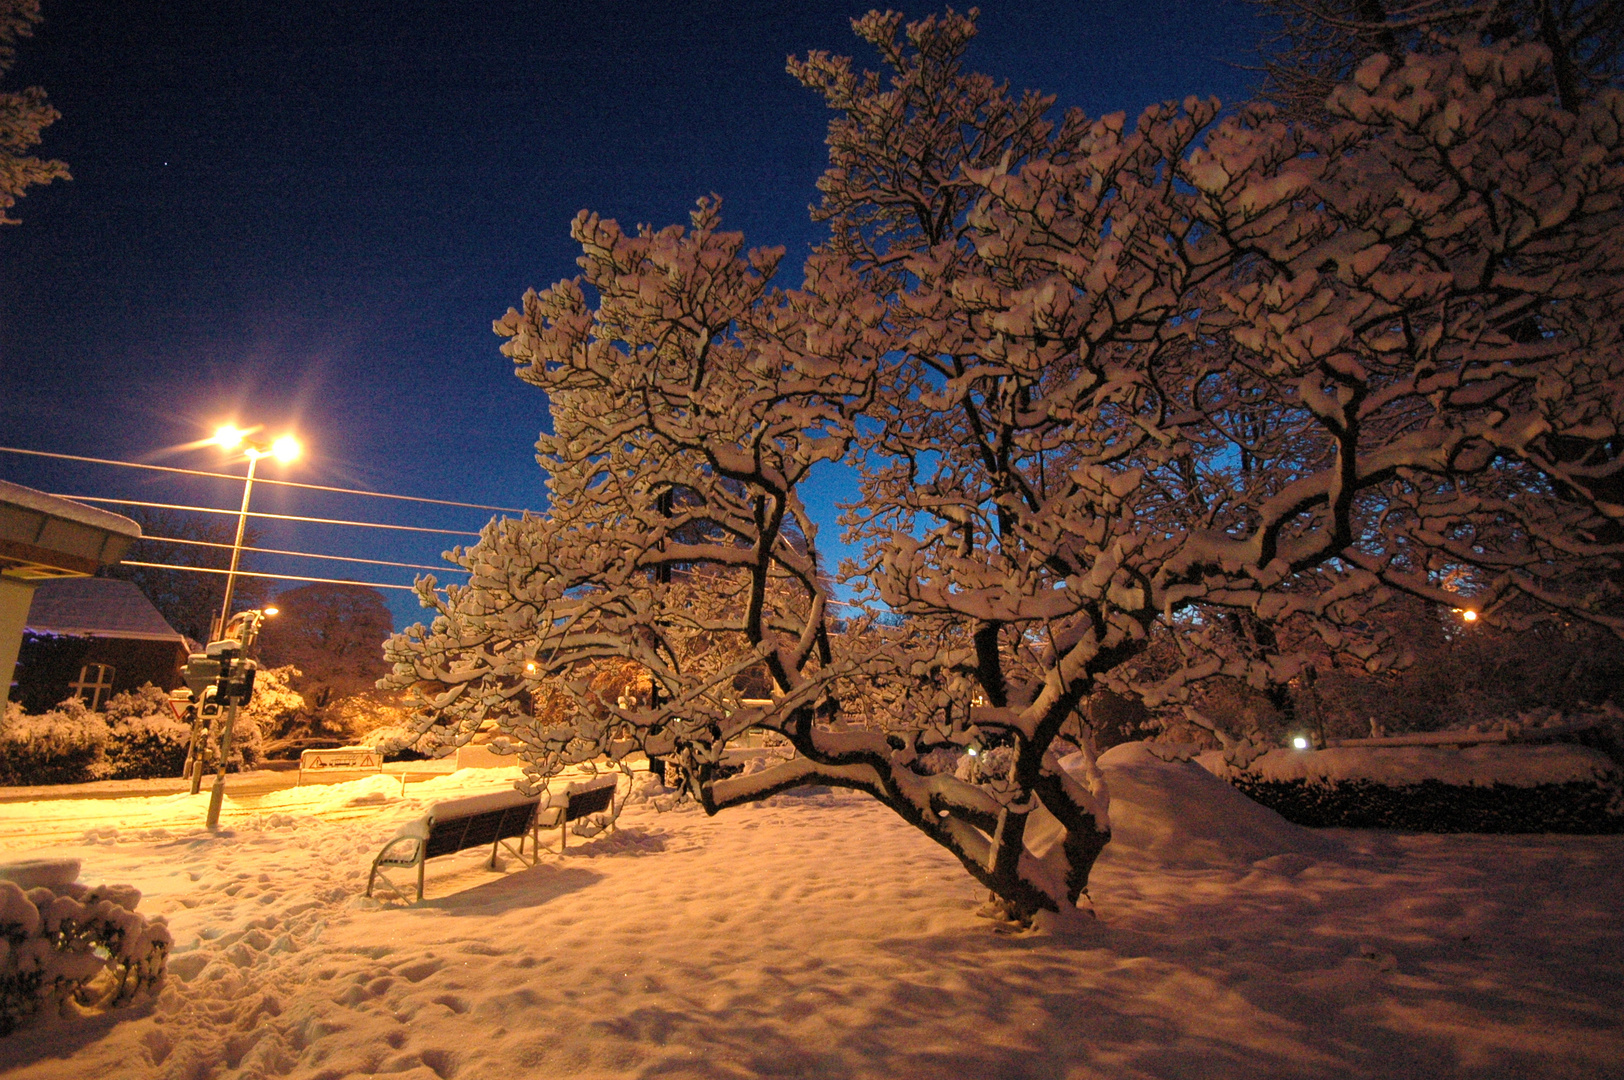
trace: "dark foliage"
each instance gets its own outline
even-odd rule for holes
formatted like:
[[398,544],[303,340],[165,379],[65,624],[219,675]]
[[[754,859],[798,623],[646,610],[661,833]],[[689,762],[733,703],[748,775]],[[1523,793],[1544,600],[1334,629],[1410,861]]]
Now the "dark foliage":
[[1624,833],[1624,813],[1619,812],[1621,775],[1613,772],[1605,781],[1533,785],[1455,786],[1432,780],[1394,788],[1364,779],[1322,784],[1304,780],[1264,781],[1242,776],[1231,780],[1240,791],[1298,825],[1317,827],[1375,828],[1438,833],[1532,833],[1609,834]]
[[17,689],[16,698],[26,713],[43,713],[55,706],[61,698],[62,689],[78,676],[92,642],[82,637],[25,631],[20,648],[16,675]]

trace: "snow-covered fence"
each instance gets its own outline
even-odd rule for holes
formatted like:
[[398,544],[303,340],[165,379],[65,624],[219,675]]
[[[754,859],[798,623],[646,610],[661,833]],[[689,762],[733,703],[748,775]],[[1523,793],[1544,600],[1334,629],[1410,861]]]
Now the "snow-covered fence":
[[78,873],[77,860],[57,860],[47,863],[0,865],[0,1036],[11,1033],[22,1020],[49,1004],[64,1009],[79,1007],[98,1008],[122,1005],[161,982],[172,938],[163,918],[149,920],[135,912],[141,893],[129,885],[88,886],[72,880]]

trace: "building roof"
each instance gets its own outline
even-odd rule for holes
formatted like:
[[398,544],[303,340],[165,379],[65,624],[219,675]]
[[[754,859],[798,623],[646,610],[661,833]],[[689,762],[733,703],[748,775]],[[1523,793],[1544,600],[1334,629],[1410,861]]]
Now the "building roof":
[[141,536],[139,525],[130,518],[0,479],[0,501],[135,539]]
[[35,589],[26,624],[29,631],[77,636],[168,641],[184,644],[185,639],[168,624],[160,613],[134,583],[116,579],[81,577],[44,581]]
[[0,574],[9,577],[32,580],[95,573],[100,566],[118,562],[141,533],[138,524],[126,517],[5,481],[0,481]]

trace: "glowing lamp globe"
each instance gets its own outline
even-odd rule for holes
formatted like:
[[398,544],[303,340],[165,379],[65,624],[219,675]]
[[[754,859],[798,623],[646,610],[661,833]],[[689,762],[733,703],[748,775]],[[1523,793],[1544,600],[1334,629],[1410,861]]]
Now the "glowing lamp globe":
[[283,436],[274,441],[271,447],[271,454],[276,457],[278,461],[285,463],[290,462],[298,458],[302,452],[302,448],[299,442],[291,436]]

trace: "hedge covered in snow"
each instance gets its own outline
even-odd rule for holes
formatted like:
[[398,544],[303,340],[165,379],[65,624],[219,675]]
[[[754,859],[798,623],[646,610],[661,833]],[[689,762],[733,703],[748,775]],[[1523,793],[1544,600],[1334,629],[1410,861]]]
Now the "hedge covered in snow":
[[1457,749],[1445,747],[1342,747],[1319,750],[1272,750],[1240,770],[1225,763],[1221,754],[1202,754],[1200,763],[1254,799],[1299,825],[1397,829],[1410,831],[1503,833],[1550,832],[1591,834],[1624,832],[1624,772],[1611,757],[1593,748],[1561,743],[1546,745],[1481,745]]
[[142,991],[155,988],[162,979],[172,937],[162,917],[149,920],[134,911],[141,893],[128,885],[87,886],[76,882],[25,889],[11,880],[0,880],[0,1036],[10,1034],[23,1019],[49,1005],[64,1010],[76,1007],[97,1009],[126,1004]]
[[[174,718],[163,690],[148,684],[138,690],[113,696],[102,713],[90,710],[78,699],[69,699],[46,713],[28,714],[15,702],[7,703],[0,724],[0,785],[35,785],[73,783],[106,779],[138,779],[181,775],[190,738],[190,725]],[[246,767],[254,766],[263,758],[261,732],[251,713],[239,714],[233,750],[233,763]]]

